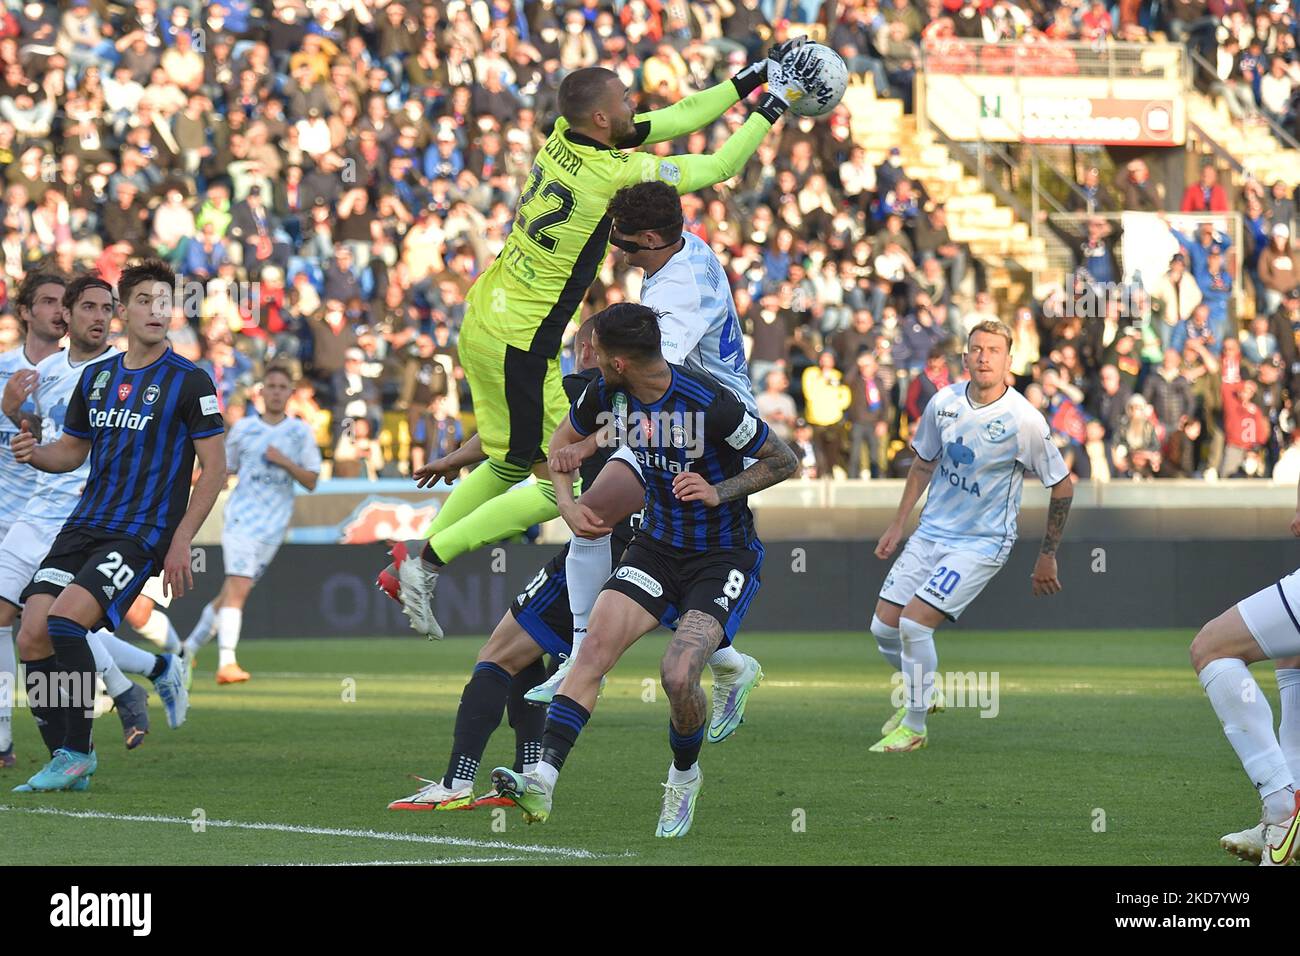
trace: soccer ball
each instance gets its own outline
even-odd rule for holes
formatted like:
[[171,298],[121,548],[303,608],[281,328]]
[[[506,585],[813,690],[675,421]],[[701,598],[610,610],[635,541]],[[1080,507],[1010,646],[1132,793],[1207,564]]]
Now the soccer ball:
[[848,70],[844,60],[836,51],[821,43],[808,42],[788,56],[779,66],[787,82],[786,97],[790,111],[800,116],[819,117],[829,114],[841,101],[848,85]]

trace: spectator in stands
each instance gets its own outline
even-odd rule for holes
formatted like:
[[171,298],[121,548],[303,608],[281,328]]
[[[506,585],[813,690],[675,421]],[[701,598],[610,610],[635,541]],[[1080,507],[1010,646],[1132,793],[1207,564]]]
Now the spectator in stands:
[[1123,209],[1132,211],[1155,212],[1163,209],[1163,188],[1151,180],[1148,166],[1143,159],[1133,159],[1126,164],[1124,172],[1119,181],[1119,188]]
[[1222,461],[1218,469],[1219,476],[1225,478],[1236,478],[1249,454],[1256,453],[1268,438],[1268,419],[1255,400],[1258,390],[1258,384],[1254,379],[1246,378],[1233,384],[1224,383],[1223,392],[1225,444]]
[[1150,407],[1142,395],[1132,395],[1129,400],[1116,437],[1113,443],[1112,459],[1117,476],[1138,479],[1155,477],[1160,472],[1162,461],[1159,436],[1153,420]]
[[1260,80],[1258,93],[1260,106],[1265,113],[1275,123],[1281,125],[1287,118],[1296,84],[1292,72],[1292,66],[1281,56],[1276,56],[1270,61],[1269,70]]
[[847,478],[858,478],[862,470],[862,452],[866,450],[870,478],[880,478],[884,469],[884,457],[889,435],[889,424],[894,418],[888,391],[881,379],[875,355],[870,352],[862,352],[845,381],[852,397],[847,417],[850,424],[850,443]]
[[1077,189],[1069,194],[1068,208],[1073,212],[1082,212],[1090,215],[1115,208],[1114,204],[1101,183],[1100,170],[1095,166],[1088,166],[1085,171],[1082,179],[1077,185]]
[[1213,165],[1207,164],[1201,167],[1199,182],[1186,187],[1180,207],[1181,212],[1225,212],[1229,211],[1227,194],[1218,182],[1218,171]]
[[1086,399],[1086,411],[1104,425],[1106,441],[1113,441],[1120,430],[1122,418],[1126,413],[1128,401],[1132,394],[1131,390],[1122,382],[1118,369],[1113,365],[1102,365],[1099,371],[1097,382]]
[[819,460],[817,448],[814,439],[814,431],[812,426],[802,419],[796,421],[795,434],[793,445],[800,460],[799,477],[807,479],[817,478],[819,474],[818,462]]
[[1179,323],[1191,318],[1193,310],[1203,301],[1200,289],[1194,278],[1186,268],[1187,260],[1186,253],[1177,253],[1172,257],[1169,268],[1156,282],[1152,290],[1152,307],[1156,330],[1159,336],[1162,349],[1169,347],[1173,332]]
[[344,421],[339,428],[332,456],[333,465],[332,476],[338,478],[361,478],[376,480],[385,467],[385,457],[381,443],[373,439],[371,422],[364,417],[354,421],[350,419]]
[[1264,291],[1262,310],[1265,314],[1272,314],[1281,304],[1285,293],[1300,284],[1300,274],[1295,267],[1289,225],[1278,223],[1271,228],[1269,244],[1260,252],[1258,266],[1259,279]]
[[1087,234],[1080,247],[1080,265],[1096,283],[1112,283],[1117,281],[1119,277],[1115,259],[1114,246],[1117,238],[1114,227],[1108,222],[1098,217],[1088,219]]
[[775,369],[767,374],[763,391],[756,396],[757,407],[760,415],[769,425],[778,438],[788,443],[793,442],[797,412],[794,400],[788,391],[790,383],[784,371],[780,369]]
[[1258,367],[1267,361],[1271,361],[1278,353],[1278,340],[1269,330],[1270,322],[1267,316],[1257,315],[1251,322],[1249,329],[1240,336],[1242,358],[1252,366]]
[[836,366],[836,356],[827,349],[819,353],[817,365],[806,368],[802,376],[802,391],[805,403],[804,417],[813,428],[814,445],[817,453],[817,469],[819,477],[832,478],[836,468],[842,468],[844,421],[844,414],[853,399],[843,381],[843,375]]
[[1223,325],[1214,319],[1209,305],[1203,302],[1194,309],[1191,319],[1179,323],[1171,336],[1169,349],[1180,355],[1188,340],[1198,340],[1216,356],[1221,352],[1223,340]]
[[431,403],[421,414],[411,432],[410,455],[410,467],[413,473],[428,462],[447,456],[458,448],[463,440],[463,429],[459,421],[449,414],[446,397],[439,395],[434,397]]

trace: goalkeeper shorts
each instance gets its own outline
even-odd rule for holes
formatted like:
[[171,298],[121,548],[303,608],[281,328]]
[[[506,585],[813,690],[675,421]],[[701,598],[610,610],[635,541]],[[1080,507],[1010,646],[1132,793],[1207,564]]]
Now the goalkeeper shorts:
[[549,358],[519,349],[495,338],[475,317],[472,308],[465,317],[458,342],[459,358],[469,384],[482,448],[488,458],[526,468],[545,459],[550,439],[568,411],[570,404],[562,385],[562,375],[558,357]]

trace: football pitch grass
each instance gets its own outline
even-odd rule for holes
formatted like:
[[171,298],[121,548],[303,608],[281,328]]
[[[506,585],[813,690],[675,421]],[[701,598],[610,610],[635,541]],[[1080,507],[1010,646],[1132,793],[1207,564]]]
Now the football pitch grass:
[[[481,642],[389,639],[245,641],[240,662],[254,674],[248,685],[215,686],[215,647],[200,658],[188,724],[170,732],[156,696],[151,694],[152,733],[137,751],[125,752],[114,713],[96,722],[100,768],[88,793],[9,793],[39,766],[39,737],[28,712],[14,711],[18,768],[0,772],[0,841],[9,864],[683,864],[1238,864],[1217,847],[1220,835],[1256,824],[1259,804],[1187,663],[1188,631],[949,632],[938,635],[942,671],[997,674],[997,717],[981,718],[977,699],[930,718],[930,748],[902,756],[867,753],[890,709],[890,677],[868,634],[750,634],[740,644],[763,663],[767,678],[750,699],[746,722],[730,740],[703,749],[704,784],[692,832],[683,840],[656,840],[653,835],[668,763],[667,703],[657,679],[664,632],[645,638],[622,660],[564,770],[549,823],[527,827],[517,811],[391,812],[386,803],[420,787],[408,774],[437,778],[445,769],[457,701]],[[504,719],[480,767],[480,792],[493,766],[514,760],[513,733]],[[1254,673],[1278,714],[1275,680],[1262,665]]]

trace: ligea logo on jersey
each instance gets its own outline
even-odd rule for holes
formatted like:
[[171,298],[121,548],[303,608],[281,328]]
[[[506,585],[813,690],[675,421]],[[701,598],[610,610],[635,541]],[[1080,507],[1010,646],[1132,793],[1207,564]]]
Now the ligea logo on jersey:
[[144,415],[121,408],[114,408],[110,410],[92,409],[89,416],[91,426],[97,428],[122,428],[135,431],[143,431],[153,418],[152,414]]

